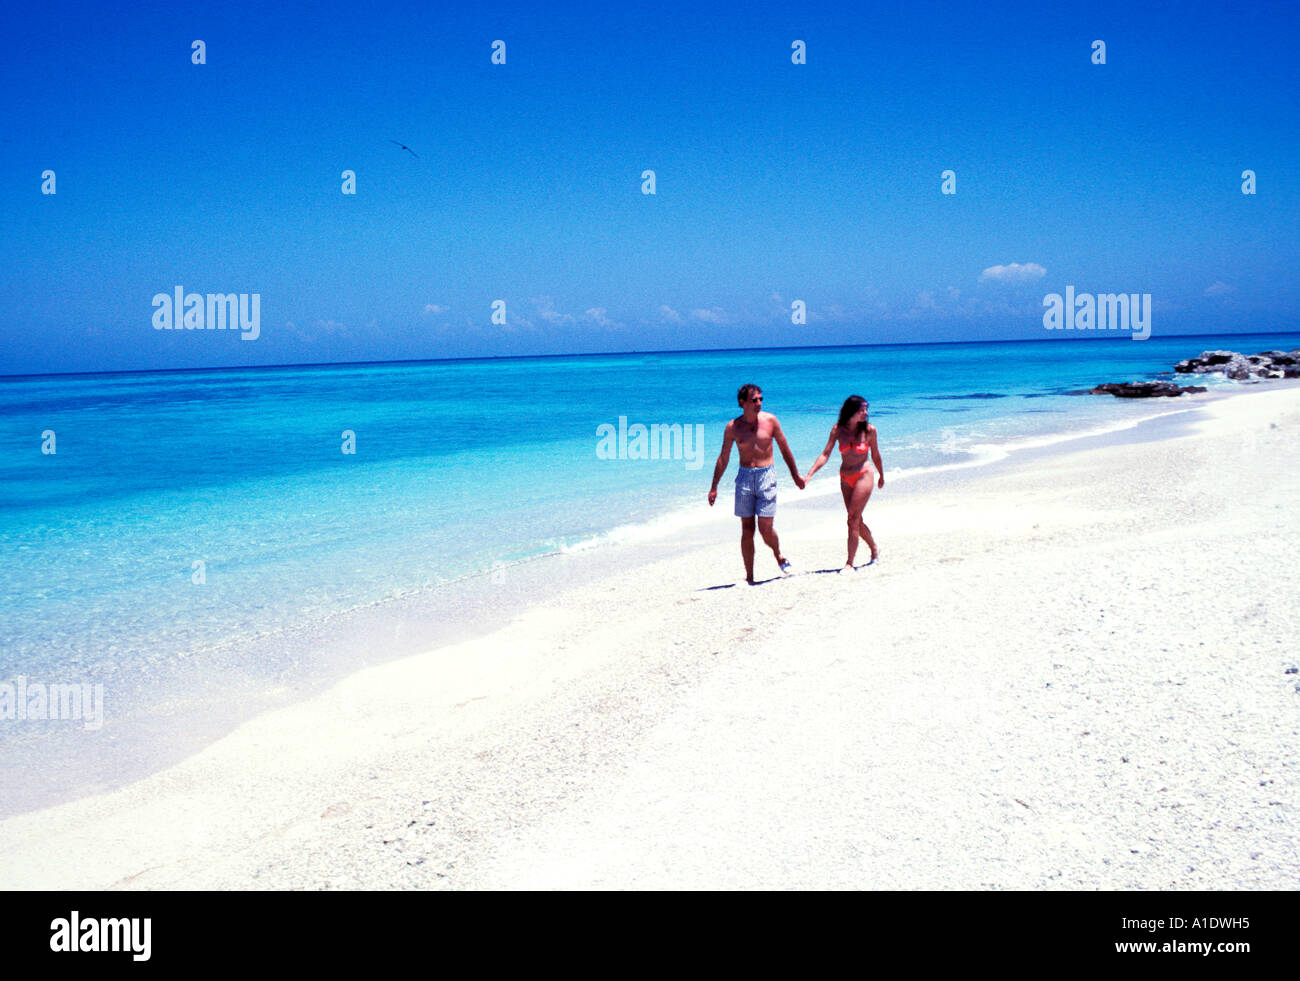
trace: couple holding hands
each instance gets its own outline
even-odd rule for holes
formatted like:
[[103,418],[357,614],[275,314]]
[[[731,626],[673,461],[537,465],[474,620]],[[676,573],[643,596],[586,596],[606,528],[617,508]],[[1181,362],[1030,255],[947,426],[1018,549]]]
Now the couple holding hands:
[[716,500],[718,483],[728,464],[733,441],[739,448],[740,466],[735,485],[735,513],[742,521],[741,549],[748,583],[754,584],[754,535],[756,528],[772,551],[783,574],[790,574],[791,564],[781,553],[778,538],[773,526],[776,498],[773,443],[778,447],[797,487],[803,489],[807,481],[827,462],[837,442],[841,453],[840,486],[847,512],[847,561],[841,572],[853,572],[859,537],[869,546],[872,562],[878,557],[878,549],[861,515],[874,487],[884,487],[883,469],[875,427],[868,422],[868,401],[853,394],[844,403],[824,449],[806,475],[800,475],[777,417],[762,410],[762,390],[755,384],[741,386],[737,396],[743,414],[727,423],[708,498],[711,507]]

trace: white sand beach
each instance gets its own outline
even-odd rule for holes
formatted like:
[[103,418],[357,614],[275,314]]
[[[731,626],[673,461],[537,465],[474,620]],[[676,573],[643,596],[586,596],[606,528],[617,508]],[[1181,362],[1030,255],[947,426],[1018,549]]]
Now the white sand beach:
[[[1300,878],[1300,763],[1300,611],[1300,388],[1278,384],[1211,401],[1171,400],[1170,408],[1199,407],[1108,440],[1064,443],[924,492],[876,492],[865,514],[882,549],[881,562],[850,575],[818,574],[843,564],[843,510],[837,496],[802,499],[784,482],[776,527],[800,574],[746,587],[726,492],[711,523],[685,552],[628,570],[525,613],[485,638],[357,672],[321,696],[256,718],[184,762],[120,790],[0,821],[0,887],[25,889],[322,888],[951,889],[1293,889]],[[772,577],[776,565],[759,543],[758,574]]]

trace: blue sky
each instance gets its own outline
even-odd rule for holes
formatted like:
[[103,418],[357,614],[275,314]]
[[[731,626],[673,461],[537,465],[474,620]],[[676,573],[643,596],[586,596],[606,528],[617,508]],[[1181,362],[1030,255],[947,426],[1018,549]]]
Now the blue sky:
[[[1299,309],[1300,13],[1290,4],[1074,4],[774,4],[658,5],[342,4],[325,1],[288,12],[268,3],[7,6],[0,16],[0,209],[0,374],[657,349],[1043,338],[1042,296],[1065,290],[1151,293],[1155,334],[1295,329]],[[179,285],[187,291],[260,294],[261,336],[152,329],[152,298]],[[808,323],[790,324],[793,299],[807,303]],[[491,324],[492,301],[506,300],[506,325]],[[791,64],[793,40],[807,42],[807,64]],[[1240,193],[1244,169],[1257,173],[1257,194]],[[489,63],[495,39],[506,41],[506,65]],[[656,195],[640,193],[644,169],[656,171]],[[1106,65],[1091,64],[1093,40],[1106,41]],[[945,169],[956,172],[956,195],[939,193]],[[193,40],[206,42],[206,65],[191,64]],[[356,172],[356,195],[341,194],[343,170]],[[41,194],[43,171],[56,172],[56,194]]]

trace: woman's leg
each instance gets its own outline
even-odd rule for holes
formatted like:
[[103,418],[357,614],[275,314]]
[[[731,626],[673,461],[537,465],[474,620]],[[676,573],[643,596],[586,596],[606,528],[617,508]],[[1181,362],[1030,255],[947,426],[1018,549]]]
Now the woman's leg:
[[[862,513],[868,501],[874,486],[871,472],[864,472],[857,482],[847,502],[848,555],[847,566],[852,567],[856,554],[859,537],[862,536],[865,525],[862,520]],[[875,556],[874,543],[871,539],[868,532],[864,537]]]
[[874,561],[878,558],[878,548],[865,521],[860,521],[860,535],[862,540],[866,542],[870,550],[871,559]]
[[852,504],[853,490],[841,477],[840,486],[849,521],[850,531],[848,545],[848,558],[845,568],[852,569],[853,559],[856,549],[856,534],[853,530],[852,517]]

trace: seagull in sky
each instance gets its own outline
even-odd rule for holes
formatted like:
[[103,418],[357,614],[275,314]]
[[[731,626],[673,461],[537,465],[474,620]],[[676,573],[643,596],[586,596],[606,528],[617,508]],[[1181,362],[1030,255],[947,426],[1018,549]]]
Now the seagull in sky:
[[417,159],[419,159],[418,155],[407,146],[396,141],[390,139],[389,142],[412,154]]

